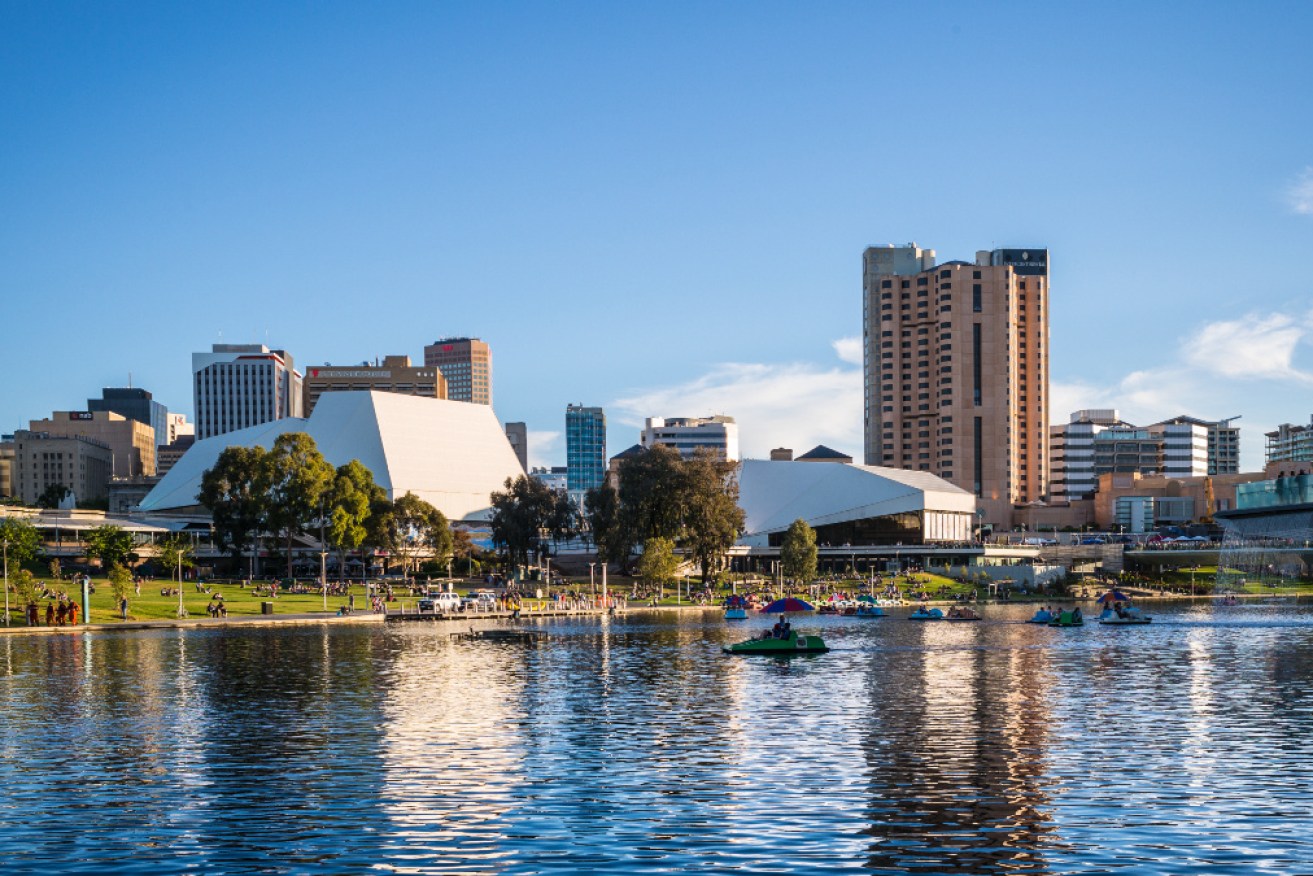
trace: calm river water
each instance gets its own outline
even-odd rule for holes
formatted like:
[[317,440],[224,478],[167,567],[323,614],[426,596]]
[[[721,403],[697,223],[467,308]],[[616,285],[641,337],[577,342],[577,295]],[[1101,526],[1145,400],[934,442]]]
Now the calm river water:
[[981,624],[912,623],[901,610],[881,620],[799,617],[796,628],[823,633],[832,653],[788,659],[729,657],[719,648],[771,623],[764,616],[731,626],[714,614],[660,612],[525,626],[540,635],[497,641],[464,639],[444,625],[283,627],[4,638],[0,643],[0,858],[4,872],[516,873],[762,872],[785,873],[1313,873],[1313,609],[1288,603],[1229,607],[1183,603],[1151,607],[1151,627],[1052,629],[1022,624],[1028,609],[987,607]]

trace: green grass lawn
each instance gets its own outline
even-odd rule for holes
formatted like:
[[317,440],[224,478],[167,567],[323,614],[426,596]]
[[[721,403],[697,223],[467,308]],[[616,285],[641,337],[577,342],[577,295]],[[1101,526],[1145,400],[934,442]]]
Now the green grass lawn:
[[[206,618],[213,593],[221,593],[229,617],[261,614],[261,602],[273,602],[275,614],[324,613],[324,601],[321,594],[281,594],[275,598],[256,596],[252,589],[244,589],[235,584],[208,584],[212,593],[198,592],[194,582],[183,582],[182,589],[183,604],[190,618]],[[163,596],[160,589],[174,587],[173,583],[164,579],[142,583],[140,596],[129,596],[128,620],[150,620],[175,619],[178,615],[178,595]],[[91,594],[91,623],[115,623],[121,620],[108,580],[93,577],[95,592]],[[26,625],[25,617],[16,603],[16,596],[10,593],[11,625]],[[327,601],[328,613],[335,614],[347,601],[345,597],[330,595]],[[65,580],[61,585],[71,598],[80,602],[80,588]],[[352,587],[358,609],[365,606],[363,586]],[[39,603],[42,624],[48,599]]]

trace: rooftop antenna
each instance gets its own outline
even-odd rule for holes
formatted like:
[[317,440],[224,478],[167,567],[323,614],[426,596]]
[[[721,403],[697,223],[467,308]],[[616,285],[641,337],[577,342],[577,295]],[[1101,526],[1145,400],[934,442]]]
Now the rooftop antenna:
[[132,374],[129,370],[128,377],[128,388],[132,388],[133,385],[132,380]]

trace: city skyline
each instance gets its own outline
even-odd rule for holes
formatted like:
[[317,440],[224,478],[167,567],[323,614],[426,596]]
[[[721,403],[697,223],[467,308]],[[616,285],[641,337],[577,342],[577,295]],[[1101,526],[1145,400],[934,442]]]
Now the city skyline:
[[869,245],[920,243],[950,261],[996,246],[1044,246],[1052,255],[1050,423],[1086,408],[1117,408],[1131,422],[1186,415],[1213,420],[1240,414],[1243,470],[1262,465],[1263,434],[1313,411],[1313,289],[1290,264],[1313,244],[1313,126],[1304,43],[1313,9],[1285,4],[1260,20],[1220,4],[1137,9],[1134,28],[1115,8],[942,5],[871,44],[893,13],[878,5],[682,7],[570,13],[532,6],[280,9],[275,15],[253,6],[119,9],[50,4],[1,10],[0,97],[7,133],[0,146],[0,292],[19,331],[5,350],[10,377],[0,389],[0,429],[8,433],[53,410],[74,410],[103,387],[139,386],[192,421],[189,355],[214,343],[263,344],[292,353],[299,368],[420,351],[436,337],[479,336],[493,348],[498,420],[528,422],[531,465],[564,464],[563,405],[583,397],[608,410],[608,446],[633,445],[646,417],[735,416],[747,457],[822,444],[862,455],[861,253]]

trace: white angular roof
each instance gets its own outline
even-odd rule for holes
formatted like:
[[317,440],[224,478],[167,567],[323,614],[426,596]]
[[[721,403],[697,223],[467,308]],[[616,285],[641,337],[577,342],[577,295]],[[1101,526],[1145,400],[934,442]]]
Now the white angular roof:
[[439,509],[451,520],[486,519],[490,513],[489,493],[502,489],[506,478],[525,474],[491,406],[373,391],[325,392],[309,418],[287,418],[201,440],[192,446],[139,505],[142,512],[157,512],[196,506],[202,474],[213,466],[221,452],[229,446],[261,446],[269,449],[280,434],[302,430],[314,438],[322,455],[335,467],[356,458],[373,472],[374,480],[394,499],[410,491]]
[[931,473],[835,462],[816,462],[744,460],[739,471],[740,504],[746,515],[744,538],[787,530],[794,520],[801,518],[813,527],[913,511],[932,510],[975,513],[975,496]]

